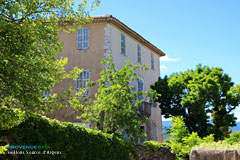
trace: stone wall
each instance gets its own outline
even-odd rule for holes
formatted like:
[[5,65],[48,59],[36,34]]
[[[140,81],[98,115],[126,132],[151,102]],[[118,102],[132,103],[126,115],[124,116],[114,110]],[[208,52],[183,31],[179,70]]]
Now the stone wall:
[[157,150],[159,151],[155,151],[149,150],[151,151],[146,150],[146,148],[145,147],[141,145],[137,145],[136,148],[136,152],[139,157],[139,160],[176,160],[176,156],[175,153],[173,153],[170,149],[166,147],[162,147]]
[[190,160],[240,160],[240,150],[219,150],[215,149],[217,150],[211,149],[201,149],[197,150],[192,150],[190,156]]

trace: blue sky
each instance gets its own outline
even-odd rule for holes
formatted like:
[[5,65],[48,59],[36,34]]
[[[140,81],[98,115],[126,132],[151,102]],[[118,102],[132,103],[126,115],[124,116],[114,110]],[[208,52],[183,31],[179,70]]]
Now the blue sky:
[[[94,11],[89,14],[92,16],[110,14],[114,16],[141,35],[167,54],[167,56],[161,60],[161,76],[168,75],[174,72],[186,71],[188,69],[194,69],[197,64],[201,64],[210,66],[223,68],[225,73],[229,74],[235,84],[240,84],[240,4],[239,0],[177,0],[102,0],[100,6]],[[234,112],[238,118],[240,122],[240,107]]]

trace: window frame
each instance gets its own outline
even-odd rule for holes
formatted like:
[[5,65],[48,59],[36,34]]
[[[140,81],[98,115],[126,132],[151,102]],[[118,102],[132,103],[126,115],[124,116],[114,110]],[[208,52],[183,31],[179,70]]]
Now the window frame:
[[[141,144],[145,141],[146,141],[146,137],[140,137],[142,138],[138,138],[138,142],[136,143]],[[142,130],[145,135],[146,133],[146,126],[144,125],[142,125],[140,126],[141,132]]]
[[[143,79],[139,79],[137,82],[137,91],[139,92],[143,92],[144,90],[144,80]],[[140,112],[144,112],[144,96],[142,95],[140,95],[136,98],[140,101],[142,101],[142,105],[140,109]],[[139,84],[140,80],[142,83],[142,90],[138,89],[141,88],[139,86],[140,82]]]
[[[76,80],[76,91],[78,91],[82,88],[86,89],[87,90],[83,93],[83,97],[90,97],[90,88],[86,88],[86,83],[89,82],[90,82],[90,70],[85,70],[79,74],[77,79]],[[86,74],[86,79],[85,76],[85,72]]]
[[138,83],[137,91],[140,91],[139,88],[139,83],[141,80],[142,84],[142,90],[141,91],[144,91],[144,80],[142,78],[137,81]]
[[[87,27],[83,27],[85,28],[79,28],[77,31],[77,49],[80,50],[85,50],[89,49],[89,28]],[[83,45],[87,44],[86,45],[86,46]]]
[[126,37],[122,32],[121,35],[121,53],[126,56]]
[[155,54],[151,53],[151,69],[154,70],[154,55]]
[[142,53],[141,50],[142,52],[141,47],[142,46],[138,44],[137,47],[137,61],[138,63],[142,63],[142,55],[141,57]]
[[51,94],[51,91],[49,90],[45,90],[42,95],[44,98],[49,98]]

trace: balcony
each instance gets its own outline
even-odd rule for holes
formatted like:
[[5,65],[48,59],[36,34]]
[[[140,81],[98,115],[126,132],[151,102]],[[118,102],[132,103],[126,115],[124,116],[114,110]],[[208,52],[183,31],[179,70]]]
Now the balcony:
[[143,116],[150,117],[151,113],[151,106],[152,104],[148,102],[143,102],[143,104],[141,108],[139,108],[140,114],[140,116]]

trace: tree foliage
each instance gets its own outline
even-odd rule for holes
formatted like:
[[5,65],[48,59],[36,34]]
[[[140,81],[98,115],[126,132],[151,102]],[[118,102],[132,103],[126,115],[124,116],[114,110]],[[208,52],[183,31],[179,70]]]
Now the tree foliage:
[[237,125],[235,123],[236,118],[232,112],[240,103],[240,85],[235,86],[231,79],[228,75],[223,73],[223,69],[219,68],[212,68],[205,66],[198,65],[195,70],[188,70],[182,73],[182,72],[173,74],[168,77],[160,78],[152,87],[158,93],[162,95],[158,97],[158,102],[160,103],[160,107],[165,118],[169,118],[171,116],[182,116],[187,128],[191,132],[197,132],[201,138],[212,133],[214,134],[216,139],[223,139],[228,136],[230,132],[229,127]]
[[171,133],[170,132],[171,138],[166,142],[169,147],[170,147],[172,151],[176,153],[177,159],[181,160],[186,159],[189,157],[191,149],[193,147],[202,143],[206,143],[206,142],[210,143],[214,141],[214,138],[212,134],[206,137],[202,138],[200,138],[198,134],[195,132],[193,132],[190,134],[186,127],[184,122],[182,118],[180,117],[171,117],[172,121],[172,126],[170,127]]
[[117,133],[121,135],[122,131],[126,132],[130,139],[131,140],[135,140],[140,137],[144,136],[140,128],[141,124],[145,122],[147,118],[140,114],[140,109],[144,103],[137,97],[145,95],[149,97],[151,95],[155,96],[155,92],[153,90],[145,91],[137,91],[133,83],[141,79],[136,75],[136,70],[146,71],[147,67],[141,67],[136,65],[132,65],[130,61],[127,59],[125,66],[120,69],[121,70],[116,70],[113,62],[111,56],[110,56],[108,60],[103,59],[102,62],[105,66],[101,73],[100,72],[101,77],[98,81],[99,87],[98,91],[92,104],[87,107],[79,108],[85,113],[80,117],[88,119],[85,122],[95,122],[100,130],[110,133]]
[[240,131],[235,131],[237,132],[233,132],[232,135],[231,133],[229,138],[226,138],[226,142],[229,144],[233,144],[238,143],[239,145],[240,141]]
[[[71,31],[90,21],[86,7],[89,0],[85,0],[79,3],[78,9],[74,10],[75,5],[72,0],[1,0],[0,5],[0,104],[1,110],[8,108],[13,108],[17,107],[22,110],[27,111],[48,111],[52,109],[52,106],[58,106],[58,99],[63,97],[56,94],[53,94],[47,99],[42,96],[44,91],[49,91],[53,88],[55,84],[66,78],[76,78],[76,73],[81,72],[77,68],[67,74],[63,66],[67,64],[67,58],[55,59],[56,53],[61,51],[62,44],[58,42],[58,34],[63,31]],[[91,4],[95,6],[99,4],[99,0],[94,0]],[[0,117],[4,116],[5,112],[1,112]]]

